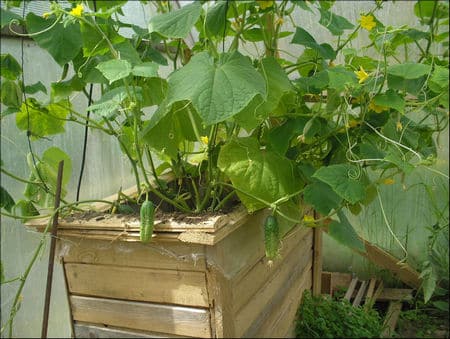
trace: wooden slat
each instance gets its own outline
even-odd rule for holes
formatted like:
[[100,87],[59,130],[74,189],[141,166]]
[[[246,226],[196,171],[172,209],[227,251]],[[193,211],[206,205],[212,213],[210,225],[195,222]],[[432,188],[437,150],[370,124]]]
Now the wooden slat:
[[383,326],[384,326],[384,329],[381,335],[382,338],[389,338],[394,334],[397,323],[402,307],[402,302],[400,301],[391,301],[389,304],[387,312]]
[[71,237],[64,238],[59,242],[60,250],[60,256],[63,256],[66,263],[76,263],[99,264],[136,267],[157,268],[178,270],[201,271],[206,271],[206,264],[204,248],[199,245],[170,242],[162,242],[152,241],[146,244],[139,242],[104,241],[89,239],[80,239]]
[[375,278],[371,278],[369,282],[369,284],[366,295],[365,299],[365,303],[363,304],[367,305],[369,304],[375,290],[376,279]]
[[92,264],[84,264],[66,263],[65,268],[69,291],[72,294],[140,301],[148,301],[158,303],[165,303],[201,307],[209,307],[208,301],[205,277],[204,273],[198,272],[167,270],[117,266],[111,266]]
[[185,336],[177,336],[173,334],[168,334],[152,332],[144,331],[132,330],[128,329],[109,326],[108,327],[91,324],[89,323],[77,322],[74,324],[75,338],[101,338],[99,339],[108,338],[188,338]]
[[258,291],[253,295],[255,296],[235,314],[236,322],[236,336],[238,337],[243,336],[250,326],[258,328],[257,324],[254,324],[255,320],[262,320],[261,313],[273,300],[275,298],[286,293],[286,289],[290,284],[290,279],[294,279],[296,275],[301,273],[302,271],[310,269],[312,265],[312,250],[306,251],[302,249],[301,253],[294,251],[286,258],[284,264],[278,268]]
[[363,297],[366,290],[367,285],[367,281],[362,281],[357,293],[352,304],[354,307],[359,306],[361,302]]
[[350,300],[353,294],[358,281],[358,280],[355,276],[351,281],[349,286],[345,294],[343,299]]
[[388,288],[387,288],[384,288],[383,290],[378,297],[378,300],[387,301],[396,301],[394,300],[403,301],[409,301],[413,299],[413,295],[412,294],[413,290],[411,289]]
[[80,321],[126,328],[151,331],[171,334],[189,336],[203,338],[207,338],[211,336],[210,327],[210,318],[209,311],[205,309],[199,309],[190,307],[174,306],[150,303],[125,301],[79,296],[71,296],[70,298],[74,321]]
[[312,279],[313,283],[312,290],[312,294],[315,296],[320,295],[321,291],[321,285],[322,277],[321,279],[322,271],[322,228],[316,227],[313,231],[313,275]]
[[286,338],[289,330],[295,322],[296,314],[305,290],[310,290],[312,286],[312,271],[304,271],[294,283],[280,303],[271,308],[271,314],[262,324],[254,336],[260,338],[266,337],[269,338],[277,338],[282,337]]
[[273,265],[269,267],[264,257],[243,276],[238,276],[234,278],[232,282],[233,300],[233,309],[236,312],[252,298],[253,296],[277,270],[279,266],[285,264],[284,258],[285,260],[294,250],[296,254],[300,265],[300,259],[303,253],[308,253],[312,247],[312,240],[313,236],[310,229],[303,227],[299,227],[294,234],[284,241],[280,253],[280,258],[274,261]]
[[330,272],[322,272],[321,277],[321,294],[325,294],[332,295],[332,284],[331,286],[332,273]]
[[406,284],[416,289],[420,288],[422,280],[418,272],[412,269],[408,264],[402,263],[396,258],[379,247],[364,240],[365,246],[367,253],[367,258],[372,262],[379,266],[392,272],[395,276]]
[[230,338],[235,337],[234,319],[234,315],[232,307],[232,297],[231,284],[230,282],[215,265],[208,265],[207,276],[207,280],[210,304],[211,306],[211,327],[212,337],[217,338]]

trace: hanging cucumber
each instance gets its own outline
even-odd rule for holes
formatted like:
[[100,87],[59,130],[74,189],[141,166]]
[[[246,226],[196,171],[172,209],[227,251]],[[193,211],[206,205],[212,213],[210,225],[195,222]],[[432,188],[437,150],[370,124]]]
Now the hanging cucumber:
[[140,238],[141,242],[146,243],[150,241],[152,237],[153,232],[154,220],[154,206],[152,202],[148,200],[145,200],[140,209]]
[[264,225],[264,230],[265,250],[266,256],[269,261],[268,263],[271,264],[273,260],[277,258],[279,254],[280,240],[280,234],[278,222],[275,216],[269,215],[266,219]]

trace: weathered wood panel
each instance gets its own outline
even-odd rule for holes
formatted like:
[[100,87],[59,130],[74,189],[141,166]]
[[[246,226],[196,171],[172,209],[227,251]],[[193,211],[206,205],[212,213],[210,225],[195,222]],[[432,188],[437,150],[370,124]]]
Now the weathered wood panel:
[[270,212],[266,210],[262,210],[255,213],[247,222],[214,246],[206,246],[208,265],[213,266],[222,271],[225,278],[231,279],[239,273],[249,269],[264,256],[264,236],[262,230],[262,226],[265,218]]
[[314,240],[313,247],[313,273],[312,284],[313,282],[312,291],[313,295],[317,296],[321,293],[322,271],[322,246],[323,232],[320,227],[316,227],[313,231],[314,237],[313,235]]
[[312,264],[312,249],[307,250],[303,249],[300,251],[293,251],[289,256],[285,258],[285,262],[278,269],[273,271],[273,273],[259,291],[255,293],[253,298],[235,314],[235,333],[237,337],[243,336],[248,331],[252,332],[253,328],[257,329],[260,325],[255,320],[263,321],[264,317],[260,313],[271,311],[268,307],[274,300],[283,296],[287,292],[286,290],[291,283],[293,279],[305,269],[310,269]]
[[152,242],[145,244],[140,242],[106,241],[87,239],[70,238],[61,240],[59,254],[63,256],[66,263],[75,263],[98,264],[139,267],[197,271],[205,271],[206,268],[204,247],[200,245],[171,242]]
[[270,338],[284,338],[291,337],[289,332],[292,331],[292,327],[295,327],[295,322],[297,311],[302,299],[304,290],[310,290],[312,285],[312,272],[309,270],[303,272],[301,276],[295,281],[284,298],[281,303],[272,308],[270,317],[265,321],[256,334],[256,337],[263,338],[263,337]]
[[274,261],[273,266],[269,267],[264,257],[260,260],[242,277],[237,277],[232,281],[233,301],[233,308],[236,313],[242,306],[246,304],[261,287],[274,273],[280,265],[284,265],[285,263],[283,259],[289,256],[294,250],[298,255],[298,259],[303,252],[308,253],[312,247],[312,231],[310,228],[300,227],[288,237],[290,238],[284,239],[280,254],[281,258]]
[[206,286],[205,274],[202,272],[198,272],[152,269],[144,268],[111,266],[91,264],[86,264],[66,263],[65,268],[70,294],[76,294],[128,300],[145,301],[203,307],[208,307],[208,294]]
[[144,331],[140,331],[127,329],[108,326],[108,327],[91,324],[90,323],[76,322],[74,325],[75,338],[139,338],[188,338],[184,336],[177,336],[173,334],[168,334]]
[[160,304],[128,301],[78,296],[70,296],[73,318],[74,320],[134,329],[203,338],[211,337],[210,318],[209,310],[188,307],[164,305]]

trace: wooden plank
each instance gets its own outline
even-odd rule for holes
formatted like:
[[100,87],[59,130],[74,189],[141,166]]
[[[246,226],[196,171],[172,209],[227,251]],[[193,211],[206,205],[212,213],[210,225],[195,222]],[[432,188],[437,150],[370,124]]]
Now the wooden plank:
[[[65,238],[70,237],[84,239],[106,240],[112,242],[116,241],[131,242],[140,242],[140,237],[139,232],[135,232],[121,231],[123,232],[109,230],[105,231],[100,230],[58,230],[58,238]],[[152,241],[165,241],[163,242],[172,241],[179,242],[178,237],[179,233],[163,232],[154,232],[152,237]]]
[[400,301],[391,301],[389,304],[387,312],[384,323],[383,325],[384,329],[381,335],[382,338],[389,338],[394,334],[397,323],[402,307],[402,302]]
[[[379,247],[360,237],[358,238],[363,242],[365,246],[366,252],[362,252],[355,250],[354,251],[359,254],[365,257],[370,261],[380,267],[387,270],[391,271],[394,276],[406,284],[416,289],[420,288],[422,281],[419,273],[412,268],[406,263],[402,262],[397,258],[387,252]],[[327,224],[328,221],[323,223]]]
[[192,244],[187,244],[171,242],[164,242],[152,241],[146,244],[139,242],[104,241],[91,239],[82,239],[71,237],[65,237],[59,242],[60,246],[59,255],[63,257],[66,263],[75,263],[98,264],[112,265],[134,267],[156,268],[191,271],[206,271],[206,266],[205,251],[203,246]]
[[378,300],[387,301],[410,301],[414,298],[412,294],[413,290],[411,289],[388,288],[384,288],[382,292],[380,294],[378,298]]
[[366,290],[367,285],[367,281],[362,281],[357,293],[352,304],[354,307],[359,306],[361,302],[363,297]]
[[[285,259],[295,251],[297,257],[299,261],[303,253],[307,253],[311,251],[313,234],[308,228],[303,227],[299,227],[294,234],[283,242],[283,245],[280,251],[280,258],[274,261],[273,265],[269,267],[264,257],[260,260],[243,276],[239,275],[232,279],[233,303],[233,308],[236,313],[244,305],[248,303],[249,299],[253,298],[254,294],[266,283],[278,268],[281,265],[285,264]],[[307,262],[299,262],[298,265],[302,264],[306,266]]]
[[89,264],[65,263],[65,270],[70,294],[84,295],[138,301],[148,301],[158,303],[166,303],[190,306],[203,307],[209,307],[206,285],[205,274],[201,272],[180,271],[130,267]]
[[332,272],[331,281],[331,291],[333,294],[335,290],[339,288],[347,288],[351,282],[352,278],[353,278],[351,274],[338,272]]
[[319,227],[315,227],[313,231],[313,275],[312,279],[313,283],[312,290],[312,294],[315,296],[320,295],[321,291],[321,287],[322,263],[322,229]]
[[406,263],[402,263],[396,258],[390,254],[375,245],[368,242],[369,241],[364,240],[365,246],[367,253],[367,257],[370,261],[383,268],[391,271],[398,279],[402,281],[409,286],[417,289],[420,288],[422,280],[418,272],[414,270]]
[[369,300],[370,301],[366,302],[364,306],[365,310],[367,310],[371,309],[381,293],[382,293],[384,286],[383,281],[380,280],[377,286],[373,295]]
[[174,306],[151,303],[124,301],[119,300],[77,296],[72,295],[70,298],[73,315],[74,320],[114,326],[133,329],[196,337],[203,338],[211,337],[210,320],[209,310],[180,306]]
[[321,282],[321,294],[325,294],[332,295],[331,283],[332,273],[330,272],[322,272],[321,277],[322,281]]
[[377,278],[371,278],[369,282],[369,284],[366,295],[365,300],[364,306],[365,305],[369,304],[370,301],[373,295],[375,289],[376,279]]
[[232,307],[232,294],[230,281],[223,275],[221,269],[220,271],[216,265],[208,266],[207,275],[207,283],[211,308],[211,329],[212,337],[217,338],[231,338],[235,337],[234,319],[234,315]]
[[351,281],[349,286],[345,294],[343,299],[350,300],[353,294],[358,281],[358,280],[355,276]]
[[256,262],[260,260],[264,255],[264,236],[262,226],[265,218],[270,212],[267,210],[260,210],[251,216],[242,227],[240,227],[234,232],[218,243],[215,247],[207,246],[206,248],[207,256],[209,264],[221,271],[225,278],[230,279],[238,274],[243,272],[254,266]]
[[235,315],[236,320],[235,324],[236,328],[236,336],[241,337],[251,327],[259,327],[254,322],[258,319],[262,321],[261,313],[265,308],[268,313],[267,305],[269,305],[286,292],[286,288],[290,285],[291,279],[295,279],[295,276],[305,270],[309,270],[312,265],[312,250],[306,252],[303,249],[301,253],[294,251],[285,260],[284,264],[279,267],[259,290],[250,301],[239,310]]
[[286,334],[295,322],[297,311],[302,299],[303,293],[306,290],[310,290],[312,286],[312,271],[304,271],[297,279],[286,294],[281,302],[271,308],[271,313],[267,319],[262,324],[254,336],[258,338],[272,338],[287,337]]
[[188,338],[184,336],[177,336],[173,334],[168,334],[152,332],[144,331],[132,330],[128,329],[109,326],[108,327],[96,325],[88,323],[80,322],[76,322],[74,325],[75,334],[75,338],[117,338]]

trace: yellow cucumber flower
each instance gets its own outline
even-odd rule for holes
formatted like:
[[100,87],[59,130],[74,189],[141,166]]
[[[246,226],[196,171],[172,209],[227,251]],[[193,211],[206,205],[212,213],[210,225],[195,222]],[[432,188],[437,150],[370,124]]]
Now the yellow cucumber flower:
[[309,215],[304,215],[303,220],[306,223],[311,223],[315,222],[315,220],[313,216]]
[[84,10],[84,8],[82,4],[78,4],[77,6],[70,11],[70,14],[77,17],[81,17]]
[[362,66],[360,66],[360,70],[354,72],[356,75],[358,79],[360,84],[364,82],[369,76],[368,73],[367,74]]
[[208,136],[201,136],[200,138],[202,143],[206,145],[208,145],[209,140]]
[[402,123],[399,121],[397,121],[396,126],[397,131],[401,132],[403,128]]
[[366,15],[368,16],[362,15],[360,18],[360,23],[361,27],[369,31],[370,31],[376,26],[376,22],[374,21],[374,17],[371,15]]
[[383,180],[383,183],[386,185],[391,185],[395,183],[395,182],[394,180],[390,178],[387,178]]
[[375,104],[373,100],[372,100],[369,104],[368,108],[373,111],[377,113],[383,113],[381,112],[385,111],[389,109],[387,107]]

